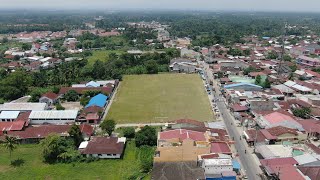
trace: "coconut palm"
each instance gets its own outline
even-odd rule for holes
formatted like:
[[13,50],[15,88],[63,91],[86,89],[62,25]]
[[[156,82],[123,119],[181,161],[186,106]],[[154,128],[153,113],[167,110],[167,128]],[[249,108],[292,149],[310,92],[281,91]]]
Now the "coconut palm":
[[12,162],[11,160],[11,156],[14,149],[16,149],[17,146],[15,146],[19,143],[17,143],[17,139],[15,137],[7,136],[6,135],[4,143],[4,147],[9,151],[10,155],[10,162]]

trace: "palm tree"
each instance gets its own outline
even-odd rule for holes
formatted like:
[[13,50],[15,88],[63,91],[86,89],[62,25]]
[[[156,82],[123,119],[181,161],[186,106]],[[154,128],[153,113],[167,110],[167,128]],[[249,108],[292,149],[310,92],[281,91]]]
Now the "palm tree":
[[10,156],[10,162],[12,162],[11,159],[11,155],[14,149],[16,149],[17,145],[16,147],[17,143],[17,139],[15,137],[7,136],[6,135],[4,143],[4,147],[8,150],[9,150]]

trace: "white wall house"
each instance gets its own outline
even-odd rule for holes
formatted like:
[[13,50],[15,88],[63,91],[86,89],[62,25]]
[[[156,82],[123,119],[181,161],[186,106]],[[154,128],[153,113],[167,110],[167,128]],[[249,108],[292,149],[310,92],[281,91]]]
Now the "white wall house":
[[62,124],[71,123],[75,122],[76,119],[78,114],[78,110],[60,110],[62,111],[55,110],[53,111],[47,110],[43,111],[32,111],[30,114],[29,119],[32,125],[33,124]]

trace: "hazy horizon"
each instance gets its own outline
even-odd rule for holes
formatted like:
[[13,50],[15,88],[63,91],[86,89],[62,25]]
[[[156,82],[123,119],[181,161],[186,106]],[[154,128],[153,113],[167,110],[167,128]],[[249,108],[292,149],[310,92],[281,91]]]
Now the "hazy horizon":
[[261,0],[163,0],[159,1],[141,0],[105,0],[107,1],[95,0],[88,1],[86,0],[57,0],[53,1],[43,0],[0,0],[1,5],[0,9],[6,9],[10,10],[15,9],[30,9],[53,10],[102,10],[106,9],[125,10],[141,10],[145,9],[152,10],[181,10],[226,11],[249,11],[294,12],[320,12],[319,8],[320,4],[320,0],[307,0],[303,1],[299,0],[271,0],[267,1]]

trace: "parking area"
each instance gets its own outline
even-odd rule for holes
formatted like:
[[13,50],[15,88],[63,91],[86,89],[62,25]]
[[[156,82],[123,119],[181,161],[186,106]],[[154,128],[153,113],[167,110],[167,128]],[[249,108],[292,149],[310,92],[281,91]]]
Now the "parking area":
[[83,108],[83,106],[79,103],[81,102],[64,102],[60,104],[66,109],[64,110],[79,110]]

